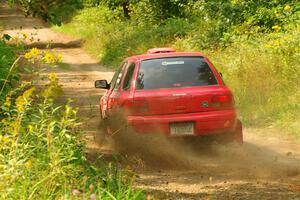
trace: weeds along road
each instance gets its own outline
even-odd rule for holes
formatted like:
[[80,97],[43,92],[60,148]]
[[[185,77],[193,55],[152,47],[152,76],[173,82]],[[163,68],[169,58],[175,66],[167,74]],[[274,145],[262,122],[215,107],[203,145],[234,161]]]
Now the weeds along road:
[[[29,47],[37,47],[41,49],[45,49],[50,47],[50,51],[57,53],[61,53],[63,58],[63,63],[54,68],[47,69],[41,76],[45,77],[48,73],[55,72],[59,78],[59,82],[63,89],[64,93],[62,97],[62,102],[70,98],[74,100],[74,105],[79,107],[79,114],[84,123],[84,128],[89,138],[93,137],[97,130],[99,118],[98,113],[99,110],[98,105],[99,97],[103,91],[94,88],[94,81],[97,79],[110,79],[114,73],[110,70],[106,69],[98,64],[97,60],[90,57],[84,50],[80,48],[81,44],[80,40],[54,32],[41,20],[24,16],[21,10],[16,7],[10,8],[1,0],[0,17],[0,22],[3,27],[4,25],[4,33],[8,34],[13,37],[24,39],[24,34],[27,36],[25,41]],[[40,84],[46,84],[42,80],[43,78],[41,78]],[[34,41],[30,41],[30,37],[34,37]]]
[[[212,146],[209,150],[205,147],[196,150],[189,145],[174,146],[168,143],[164,139],[156,140],[152,143],[147,144],[148,149],[143,151],[145,162],[135,157],[129,157],[125,163],[138,172],[136,187],[142,188],[154,194],[157,199],[300,199],[300,141],[287,140],[278,136],[273,136],[272,130],[261,130],[245,129],[245,143],[242,147],[238,146]],[[94,79],[111,79],[113,72],[101,66],[80,47],[82,41],[52,31],[47,25],[38,19],[30,18],[25,18],[20,10],[16,8],[10,9],[5,3],[1,2],[0,15],[0,22],[4,27],[4,32],[14,37],[22,36],[24,32],[28,35],[33,34],[34,41],[28,41],[28,46],[44,48],[50,46],[54,51],[62,54],[64,63],[55,68],[48,69],[47,72],[56,72],[64,91],[61,103],[65,102],[69,98],[73,98],[75,106],[79,107],[79,116],[84,122],[83,128],[89,141],[87,151],[92,157],[100,155],[105,151],[111,152],[109,145],[99,148],[92,138],[98,131],[99,114],[98,99],[103,91],[94,89]],[[40,76],[46,76],[46,72]]]

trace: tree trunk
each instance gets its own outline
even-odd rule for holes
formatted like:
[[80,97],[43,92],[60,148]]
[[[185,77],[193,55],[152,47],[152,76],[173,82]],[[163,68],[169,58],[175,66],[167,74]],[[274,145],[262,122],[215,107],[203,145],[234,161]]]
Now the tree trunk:
[[129,16],[130,12],[129,7],[129,3],[128,2],[124,2],[122,5],[123,9],[124,17],[128,19],[130,19],[130,14]]

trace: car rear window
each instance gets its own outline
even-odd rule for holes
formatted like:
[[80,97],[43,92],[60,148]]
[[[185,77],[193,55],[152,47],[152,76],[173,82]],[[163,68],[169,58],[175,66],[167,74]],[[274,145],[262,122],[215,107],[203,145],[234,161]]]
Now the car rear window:
[[208,64],[203,57],[174,57],[170,58],[162,58],[147,60],[141,62],[139,71],[136,83],[136,89],[148,89],[171,88],[187,87],[200,86],[217,85],[217,81],[213,73]]

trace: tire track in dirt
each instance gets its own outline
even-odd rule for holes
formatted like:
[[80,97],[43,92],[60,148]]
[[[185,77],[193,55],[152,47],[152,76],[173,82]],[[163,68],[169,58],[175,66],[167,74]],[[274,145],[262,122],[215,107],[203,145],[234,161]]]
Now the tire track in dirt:
[[[128,164],[138,172],[136,187],[142,188],[154,194],[157,198],[166,199],[300,199],[300,174],[299,170],[300,164],[300,142],[285,140],[277,137],[257,136],[257,130],[246,129],[245,134],[245,143],[243,147],[231,146],[217,146],[208,152],[192,149],[189,145],[177,146],[170,145],[162,139],[156,143],[147,145],[148,149],[143,152],[149,158],[145,159],[151,164],[144,167],[139,158],[133,157],[129,158]],[[56,72],[64,91],[63,101],[69,98],[74,99],[74,105],[79,107],[79,115],[84,121],[83,127],[89,140],[87,150],[93,156],[99,155],[99,148],[93,141],[94,134],[98,133],[99,112],[98,99],[103,92],[94,88],[94,79],[110,79],[113,73],[101,66],[83,50],[78,47],[80,40],[54,32],[44,23],[40,20],[35,18],[25,18],[17,7],[11,9],[2,1],[0,5],[0,23],[5,25],[5,33],[15,36],[21,36],[25,32],[28,36],[32,33],[39,45],[45,48],[50,43],[55,43],[54,47],[62,47],[53,49],[62,54],[64,65],[53,69],[48,69],[47,72]],[[172,163],[171,167],[163,167],[160,158]],[[152,147],[156,150],[158,157],[148,152]],[[27,42],[32,46],[38,44],[33,42]],[[106,150],[110,151],[108,146]]]
[[148,190],[155,194],[157,199],[300,199],[300,148],[299,141],[291,141],[284,138],[276,137],[272,137],[266,132],[264,137],[256,134],[259,130],[245,129],[245,142],[242,146],[235,144],[222,145],[202,143],[198,142],[191,144],[191,140],[187,141],[183,140],[175,140],[170,141],[164,137],[158,136],[142,136],[129,133],[125,136],[126,140],[125,145],[136,146],[135,151],[131,149],[128,165],[132,167],[139,175],[136,186]]

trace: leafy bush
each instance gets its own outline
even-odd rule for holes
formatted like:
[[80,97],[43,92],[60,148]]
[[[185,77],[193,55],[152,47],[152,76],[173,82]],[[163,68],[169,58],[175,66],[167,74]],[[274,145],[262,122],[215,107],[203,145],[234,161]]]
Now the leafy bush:
[[24,84],[11,92],[6,96],[5,101],[1,103],[0,112],[1,119],[0,124],[0,154],[1,158],[0,165],[0,195],[1,199],[59,199],[90,198],[91,195],[96,198],[123,199],[138,199],[143,197],[143,193],[131,189],[133,175],[123,172],[112,165],[105,165],[100,169],[92,166],[87,162],[84,151],[84,142],[82,139],[82,133],[79,128],[80,124],[76,115],[77,111],[71,107],[69,103],[64,106],[55,106],[53,99],[59,89],[58,80],[55,74],[49,74],[50,84],[40,93],[36,92],[35,87],[30,84]]
[[170,46],[183,51],[203,51],[209,55],[220,70],[224,73],[226,82],[233,88],[244,124],[254,126],[276,126],[298,130],[300,120],[298,116],[300,101],[298,92],[299,78],[299,59],[300,5],[299,1],[290,0],[278,1],[234,1],[230,0],[220,1],[193,0],[189,1],[176,1],[181,13],[177,15],[170,14],[165,18],[156,13],[162,5],[156,7],[151,6],[159,2],[154,0],[151,4],[146,0],[130,3],[130,20],[125,20],[117,10],[113,11],[102,3],[99,7],[84,9],[78,13],[72,22],[55,29],[73,34],[86,39],[85,48],[100,60],[104,64],[115,68],[121,60],[128,56],[143,53],[149,48],[166,46]]
[[3,98],[12,87],[14,82],[15,81],[19,78],[18,77],[15,72],[15,68],[13,68],[13,64],[16,58],[15,52],[14,48],[6,44],[4,39],[1,39],[0,42],[0,100]]
[[[171,18],[160,24],[153,24],[150,22],[122,21],[115,13],[104,7],[100,6],[98,7],[85,9],[79,12],[81,13],[75,17],[70,25],[66,25],[61,28],[57,27],[54,29],[59,30],[63,29],[64,31],[87,39],[85,45],[90,52],[101,60],[103,64],[115,67],[120,63],[123,58],[130,55],[143,53],[149,48],[157,46],[169,46],[175,38],[184,36],[191,30],[194,25],[189,23],[189,21],[180,18],[176,19]],[[110,23],[113,19],[114,23]]]
[[[5,93],[1,91],[0,108],[0,199],[7,199],[88,199],[139,199],[144,198],[144,192],[132,189],[132,183],[134,179],[134,173],[127,170],[122,170],[112,163],[108,164],[100,160],[101,166],[94,166],[87,161],[84,150],[85,142],[83,139],[83,133],[80,129],[80,123],[77,117],[77,110],[70,106],[70,100],[65,106],[57,106],[54,99],[63,92],[58,81],[57,75],[53,73],[48,76],[49,80],[49,84],[42,89],[38,89],[33,85],[33,81],[29,80],[19,83],[17,88],[9,81],[6,87]],[[47,63],[55,63],[60,61],[61,56],[48,51],[42,52],[35,48],[27,51],[23,57],[27,59],[28,64]],[[1,42],[2,51],[1,68],[5,80],[9,80],[7,75],[10,71],[11,65],[16,57],[14,48]]]
[[218,51],[208,52],[224,75],[227,83],[234,90],[238,105],[243,121],[246,125],[278,127],[283,127],[299,137],[299,128],[300,96],[298,90],[300,71],[299,66],[300,62],[300,52],[299,47],[300,43],[298,39],[300,36],[300,31],[295,30],[285,33],[274,33],[250,39],[242,38],[236,38],[235,42],[224,50]]
[[[130,1],[131,15],[131,20],[124,20],[116,10],[112,10],[104,4],[94,7],[83,9],[73,18],[72,23],[63,26],[63,31],[85,38],[87,49],[101,60],[103,64],[116,66],[123,58],[129,55],[143,53],[148,48],[158,46],[169,46],[174,45],[187,50],[182,45],[181,41],[189,45],[189,49],[214,49],[226,47],[232,43],[235,35],[251,35],[263,32],[274,32],[287,31],[294,27],[300,19],[298,14],[300,7],[297,2],[284,2],[278,3],[274,2],[224,1],[226,2],[214,1],[171,1],[167,4],[177,5],[174,7],[180,7],[180,11],[186,13],[163,18],[157,17],[157,9],[164,3],[155,1],[150,3],[146,0],[136,2]],[[114,8],[123,2],[109,1],[110,3],[115,2]],[[272,9],[268,8],[272,5]],[[152,6],[158,4],[159,6]]]
[[61,24],[62,21],[68,20],[71,15],[78,9],[82,8],[83,6],[82,1],[80,0],[63,0],[65,1],[57,0],[20,0],[19,3],[21,4],[25,14],[28,15],[37,16],[35,17],[40,17],[44,20],[55,24]]

